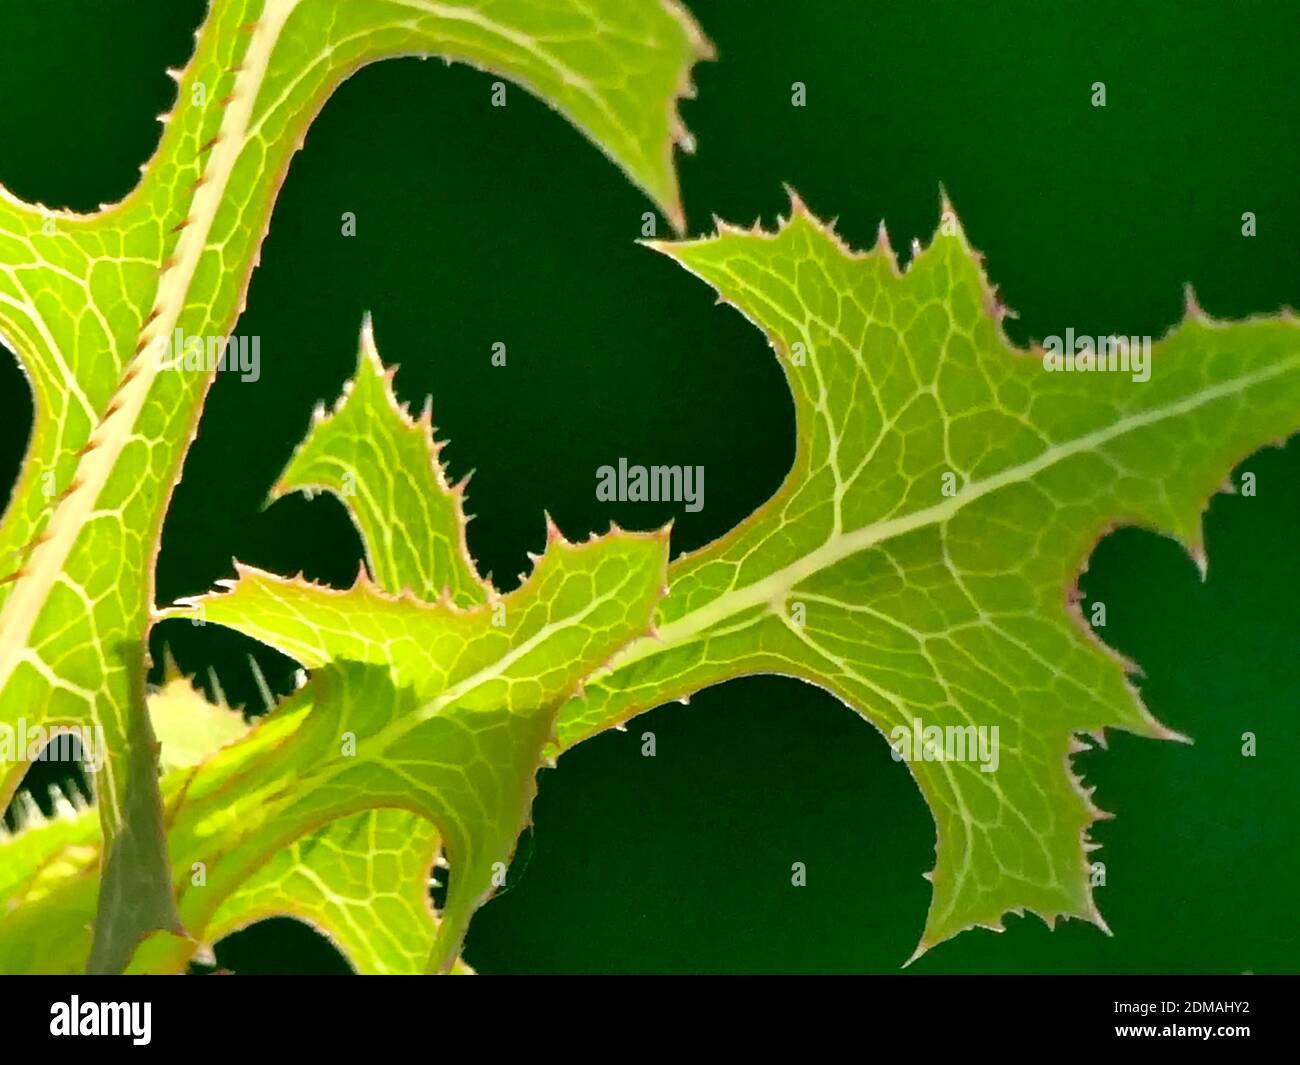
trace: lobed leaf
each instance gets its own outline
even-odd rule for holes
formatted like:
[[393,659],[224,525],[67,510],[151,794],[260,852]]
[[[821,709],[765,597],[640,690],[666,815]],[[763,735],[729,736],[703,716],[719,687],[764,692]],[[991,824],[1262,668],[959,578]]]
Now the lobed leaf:
[[1230,323],[1211,320],[1197,309],[1152,348],[1149,381],[1118,372],[1046,372],[1041,350],[1017,351],[1001,331],[1002,307],[946,200],[935,241],[900,272],[885,233],[869,255],[851,252],[795,198],[791,217],[774,234],[722,226],[714,237],[655,246],[705,281],[769,337],[793,394],[798,431],[795,463],[777,494],[729,535],[673,563],[656,639],[634,643],[559,714],[559,750],[655,706],[733,677],[769,672],[797,677],[831,692],[893,739],[900,755],[917,722],[972,741],[997,729],[997,759],[910,757],[908,764],[936,821],[937,847],[933,899],[917,953],[975,924],[999,929],[1007,911],[1085,918],[1103,926],[1090,889],[1087,830],[1102,814],[1070,768],[1082,735],[1118,728],[1149,737],[1174,737],[1146,711],[1125,674],[1133,671],[1087,630],[1071,590],[1100,536],[1120,523],[1158,530],[1179,539],[1204,569],[1201,514],[1231,467],[1263,444],[1280,441],[1300,427],[1300,327],[1291,316]]
[[[362,572],[351,590],[335,590],[242,567],[226,592],[197,598],[166,614],[197,613],[291,654],[314,673],[310,682],[249,732],[175,680],[164,689],[153,712],[171,771],[162,785],[174,884],[188,936],[152,935],[131,961],[132,971],[180,971],[203,945],[267,915],[292,915],[325,931],[363,972],[466,971],[457,958],[469,917],[499,882],[530,808],[545,747],[554,737],[554,714],[588,675],[649,627],[665,582],[667,534],[612,533],[572,545],[548,522],[547,549],[518,589],[467,609],[448,594],[435,604],[383,590]],[[477,579],[468,560],[449,549],[463,536],[459,493],[448,488],[431,450],[424,449],[425,506],[414,508],[404,531],[430,550],[392,554],[391,584],[407,589],[417,572],[444,588],[455,571]],[[32,922],[52,919],[73,927],[91,911],[94,864],[88,860],[55,882],[47,900],[14,895],[7,922],[30,945]],[[363,435],[388,441],[412,430],[391,393],[366,330],[358,376],[346,394],[360,401],[378,386],[385,397]],[[455,871],[442,912],[434,914],[428,901],[428,873],[438,849],[444,849]],[[11,959],[17,969],[75,969],[83,959],[81,937],[71,936],[56,957]],[[324,448],[351,423],[343,417],[317,424],[310,439]],[[362,445],[356,470],[366,484],[382,451]],[[17,869],[29,868],[28,855],[0,848],[0,871],[11,856]],[[373,527],[359,518],[371,558]],[[94,845],[82,819],[77,840]],[[366,496],[343,495],[350,508]]]
[[[122,202],[85,216],[23,203],[0,190],[0,338],[17,352],[35,396],[34,429],[23,468],[0,526],[0,722],[56,730],[89,724],[102,730],[106,761],[95,782],[106,851],[92,970],[120,970],[141,938],[153,929],[182,931],[170,890],[152,730],[144,695],[146,639],[151,620],[152,573],[162,518],[214,371],[205,343],[228,336],[240,311],[277,191],[312,119],[338,83],[367,63],[395,55],[434,54],[494,71],[539,93],[580,127],[681,227],[682,217],[672,167],[673,146],[690,143],[676,116],[676,98],[689,91],[688,68],[710,50],[692,20],[671,2],[613,0],[214,0],[185,71],[157,153],[143,169],[142,183]],[[23,758],[5,755],[0,763],[0,804],[7,804],[24,772]],[[197,338],[204,357],[187,362],[184,344]]]
[[293,491],[328,491],[342,500],[360,531],[370,572],[379,587],[394,594],[405,592],[430,603],[446,595],[460,607],[484,603],[495,591],[478,574],[466,541],[463,507],[464,481],[452,488],[437,457],[442,446],[434,441],[430,405],[426,405],[417,423],[398,403],[391,386],[394,370],[385,370],[378,356],[369,320],[363,326],[358,368],[329,416],[318,406],[310,431],[270,494],[273,500]]

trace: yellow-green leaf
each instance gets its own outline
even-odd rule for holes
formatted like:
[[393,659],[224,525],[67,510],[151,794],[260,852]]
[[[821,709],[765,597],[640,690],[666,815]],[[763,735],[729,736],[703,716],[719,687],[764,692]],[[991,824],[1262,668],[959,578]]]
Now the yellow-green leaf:
[[910,768],[935,819],[938,841],[931,908],[917,953],[971,926],[999,927],[1008,910],[1102,921],[1090,892],[1088,829],[1101,814],[1070,766],[1082,737],[1115,727],[1153,738],[1173,735],[1149,715],[1125,675],[1130,668],[1090,633],[1070,593],[1097,540],[1117,524],[1134,524],[1175,536],[1202,565],[1201,513],[1236,461],[1300,429],[1300,325],[1290,316],[1219,322],[1196,310],[1151,348],[1143,366],[1106,354],[1107,372],[1049,370],[1042,350],[1018,351],[1002,332],[1003,309],[947,202],[935,240],[900,272],[885,235],[870,254],[853,253],[795,198],[792,217],[774,233],[722,227],[714,237],[656,247],[698,276],[768,336],[793,394],[798,432],[795,464],[777,494],[726,537],[673,563],[656,639],[635,643],[560,713],[560,749],[655,706],[733,677],[769,672],[795,676],[830,691],[889,737]]

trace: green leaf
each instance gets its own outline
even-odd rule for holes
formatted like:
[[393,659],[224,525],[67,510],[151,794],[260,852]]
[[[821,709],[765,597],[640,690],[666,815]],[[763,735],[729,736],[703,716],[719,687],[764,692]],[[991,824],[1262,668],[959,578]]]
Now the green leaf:
[[[438,850],[438,834],[432,823],[401,810],[381,808],[336,821],[279,851],[221,904],[206,932],[210,944],[256,921],[275,916],[290,916],[311,925],[332,941],[359,973],[420,973],[432,948],[437,926],[427,890],[428,873]],[[13,839],[0,835],[0,971],[15,973],[72,973],[83,969],[89,950],[100,849],[95,811],[70,800],[56,788],[51,797],[54,814],[46,819],[29,794],[20,794],[21,827]],[[181,794],[195,768],[221,748],[249,733],[241,715],[220,703],[211,703],[185,679],[174,675],[147,702],[163,747],[160,760],[168,772],[162,788],[168,794]],[[168,936],[146,945],[137,956],[142,972],[154,966],[178,969],[194,954],[196,944]]]
[[204,619],[236,629],[290,654],[315,672],[310,684],[271,718],[293,731],[259,752],[228,748],[196,775],[172,817],[171,847],[178,865],[204,860],[208,875],[203,889],[183,891],[180,908],[191,931],[202,936],[218,903],[283,847],[335,820],[372,807],[401,807],[436,824],[453,873],[428,967],[443,972],[455,961],[470,916],[505,869],[535,793],[534,779],[559,706],[587,675],[633,638],[647,632],[664,583],[667,534],[616,533],[575,546],[564,541],[552,527],[546,551],[519,590],[465,611],[448,602],[429,604],[380,592],[364,578],[344,592],[244,569],[228,593],[200,601]]
[[[467,971],[457,957],[470,916],[500,882],[535,795],[535,778],[560,705],[614,653],[647,631],[666,584],[667,534],[613,533],[571,545],[548,520],[546,550],[517,590],[466,609],[446,595],[436,604],[384,590],[362,572],[350,590],[335,590],[241,566],[227,592],[198,598],[166,615],[192,615],[233,628],[288,653],[314,672],[311,681],[250,731],[237,728],[224,708],[191,705],[197,695],[173,679],[154,710],[166,762],[175,766],[162,783],[174,881],[188,938],[167,934],[150,937],[131,963],[132,971],[181,971],[201,945],[266,916],[284,914],[304,920],[328,934],[362,972]],[[462,492],[448,489],[426,430],[422,452],[399,448],[405,471],[428,495],[401,528],[430,552],[397,552],[388,580],[405,589],[418,571],[442,588],[459,568],[480,588],[471,562],[451,549],[463,537]],[[370,441],[356,447],[357,466],[340,472],[365,485],[389,453],[371,444],[413,433],[365,331],[357,379],[348,387],[338,417],[315,424],[306,449],[331,451],[331,440]],[[26,942],[36,921],[75,928],[89,911],[90,865],[85,863],[31,905],[15,888],[8,922]],[[428,907],[427,874],[440,847],[454,869],[446,903],[436,916]],[[81,958],[74,936],[56,958],[12,958],[13,969],[75,967]],[[0,863],[24,872],[0,878],[17,883],[31,866],[29,854],[4,848]],[[364,428],[345,416],[349,402],[380,401]],[[357,509],[369,557],[376,557],[370,527]],[[340,493],[350,509],[363,495]]]
[[[15,350],[32,385],[36,420],[25,463],[0,527],[0,722],[48,729],[91,726],[102,730],[105,763],[96,780],[100,818],[107,843],[93,970],[118,970],[150,929],[181,931],[170,890],[152,730],[144,699],[145,650],[152,609],[152,573],[162,518],[198,418],[222,338],[228,336],[240,311],[277,191],[311,121],[337,84],[367,63],[398,55],[439,55],[486,69],[528,87],[571,119],[656,201],[677,227],[683,222],[672,166],[673,146],[690,143],[676,116],[676,98],[689,91],[689,67],[710,49],[683,11],[659,0],[346,0],[216,0],[199,34],[159,147],[137,188],[122,202],[85,216],[22,203],[0,190],[0,337]],[[24,772],[23,758],[6,756],[0,766],[0,803],[8,803]],[[185,348],[196,339],[203,359]]]
[[391,388],[393,371],[385,371],[375,347],[370,321],[363,326],[358,369],[329,417],[318,407],[310,431],[271,493],[272,500],[293,491],[327,491],[339,496],[360,531],[369,569],[379,587],[395,594],[407,591],[430,603],[446,595],[459,606],[472,606],[485,602],[494,591],[479,576],[468,552],[462,504],[465,481],[451,488],[437,456],[442,446],[434,443],[430,404],[416,423],[399,404]]
[[333,822],[277,852],[220,906],[204,933],[210,943],[266,917],[288,916],[300,919],[325,934],[361,974],[421,974],[433,947],[438,925],[428,892],[429,871],[441,847],[434,824],[400,809],[375,809]]
[[[440,850],[436,826],[420,817],[400,809],[374,809],[329,824],[278,850],[222,903],[205,931],[206,942],[214,944],[226,936],[265,918],[283,916],[301,920],[330,939],[359,974],[420,973],[432,949],[437,926],[428,891],[429,872]],[[241,714],[209,701],[182,678],[174,677],[149,699],[149,710],[162,746],[160,759],[166,771],[194,769],[249,731]],[[173,967],[192,953],[192,945],[167,939],[159,943],[164,958],[171,957]],[[177,774],[164,783],[164,792],[176,795],[187,785],[189,774]],[[148,971],[150,951],[142,949],[136,960]]]
[[[375,809],[330,824],[279,851],[223,902],[205,932],[211,944],[257,921],[281,915],[301,920],[329,938],[356,970],[362,974],[420,973],[433,945],[437,924],[428,893],[428,875],[440,848],[436,827],[419,816],[398,809]],[[150,715],[161,745],[160,763],[165,773],[193,769],[249,731],[242,714],[218,702],[210,702],[184,678],[174,675],[148,700]],[[163,787],[169,793],[181,787],[181,778],[174,778]],[[163,943],[171,951],[180,945],[168,940]]]
[[1190,300],[1188,318],[1152,347],[1148,382],[1122,372],[1046,372],[1041,350],[1018,351],[1001,332],[1002,309],[947,202],[936,239],[900,273],[885,235],[871,254],[853,254],[795,198],[791,219],[774,234],[723,227],[712,238],[655,246],[701,278],[769,337],[794,397],[798,437],[794,466],[776,495],[726,537],[673,563],[656,639],[635,643],[560,713],[560,749],[645,710],[733,677],[765,673],[789,674],[826,689],[885,733],[904,756],[915,725],[999,730],[998,760],[908,758],[935,821],[938,839],[932,902],[918,953],[972,925],[998,928],[1008,910],[1084,918],[1103,925],[1089,888],[1088,829],[1101,814],[1069,765],[1083,735],[1116,728],[1151,737],[1172,737],[1145,709],[1125,674],[1133,669],[1100,643],[1081,618],[1071,591],[1097,540],[1118,523],[1158,530],[1177,538],[1204,568],[1200,516],[1233,464],[1300,428],[1300,328],[1290,316],[1231,323],[1209,320]]
[[[392,390],[393,370],[382,367],[368,318],[362,330],[358,369],[329,416],[319,407],[308,435],[272,491],[272,500],[292,491],[328,491],[338,496],[359,528],[371,573],[381,590],[431,600],[446,596],[461,607],[482,603],[493,590],[478,575],[465,541],[464,482],[451,489],[437,455],[428,403],[418,423],[412,421]],[[362,974],[420,973],[433,947],[438,922],[428,895],[428,874],[441,849],[437,827],[419,815],[397,809],[376,809],[332,823],[275,854],[222,904],[205,933],[210,943],[268,916],[292,916],[324,932]]]
[[[527,818],[545,745],[553,739],[555,712],[588,674],[649,626],[665,580],[667,532],[651,535],[616,533],[575,546],[555,534],[522,587],[474,610],[387,596],[363,580],[345,593],[247,570],[230,592],[204,602],[206,618],[273,642],[281,618],[316,617],[313,651],[301,659],[317,670],[310,682],[243,737],[217,751],[192,770],[174,769],[163,788],[180,910],[193,941],[164,937],[145,947],[153,969],[180,970],[200,944],[272,912],[301,917],[331,933],[363,971],[412,971],[412,949],[426,943],[425,967],[445,972],[455,964],[469,917],[490,894]],[[35,897],[28,883],[56,858],[66,863],[71,843],[93,851],[96,840],[83,819],[69,841],[52,836],[33,848],[24,835],[0,848],[0,885],[7,885],[3,940],[18,953],[0,952],[8,971],[72,971],[84,958],[73,935],[50,957],[24,955],[40,945],[34,930],[59,924],[73,930],[92,911],[94,863],[86,859]],[[433,845],[440,840],[454,873],[445,906],[434,923],[412,904],[424,894]],[[390,911],[424,934],[396,950],[380,941],[362,943],[369,930],[354,914],[372,904],[377,915]],[[399,821],[355,816],[374,809],[411,812],[437,827],[418,846],[398,845]],[[372,851],[373,838],[355,835],[362,823],[382,831],[387,845]],[[296,649],[305,639],[294,625],[295,637],[278,645]],[[319,894],[309,895],[302,881],[314,881]],[[343,657],[364,648],[370,659]]]
[[[18,794],[19,831],[9,839],[0,830],[0,971],[11,973],[70,973],[84,971],[89,954],[102,847],[96,810],[82,802],[75,791],[53,788],[50,795],[51,817],[44,816],[29,793]],[[181,789],[193,769],[222,747],[248,734],[243,715],[220,702],[211,703],[178,673],[169,658],[165,684],[148,696],[147,704],[160,746],[159,763],[166,774],[164,791]]]

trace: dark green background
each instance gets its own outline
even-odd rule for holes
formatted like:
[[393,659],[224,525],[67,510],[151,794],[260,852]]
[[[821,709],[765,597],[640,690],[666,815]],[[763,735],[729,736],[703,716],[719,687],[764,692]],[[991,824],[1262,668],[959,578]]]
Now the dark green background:
[[[360,544],[336,501],[292,499],[259,509],[319,398],[332,400],[354,365],[357,329],[367,309],[404,399],[431,395],[453,474],[473,469],[471,550],[507,588],[543,539],[544,508],[575,539],[615,521],[640,529],[675,518],[674,550],[697,548],[728,529],[775,490],[793,457],[792,403],[764,338],[684,271],[635,243],[648,202],[563,119],[515,88],[504,110],[489,107],[489,75],[406,59],[366,69],[342,87],[313,127],[285,185],[239,332],[262,336],[262,380],[218,379],[166,526],[158,576],[159,602],[204,590],[240,560],[339,584],[355,575]],[[710,229],[710,217],[771,223],[786,206],[786,181],[857,246],[869,246],[883,216],[899,249],[935,228],[942,181],[1018,319],[1017,339],[1063,332],[1160,335],[1178,319],[1188,280],[1212,315],[1231,317],[1300,305],[1300,5],[1289,3],[756,2],[697,0],[691,5],[721,56],[697,70],[698,99],[682,106],[700,149],[679,165],[691,232]],[[917,942],[928,902],[934,827],[916,789],[879,734],[827,695],[786,679],[730,682],[581,746],[541,777],[535,831],[523,844],[507,891],[478,915],[467,957],[482,972],[896,971]],[[1113,736],[1110,750],[1077,761],[1115,819],[1097,830],[1109,879],[1097,896],[1115,937],[1073,922],[1050,934],[1036,918],[1011,918],[1004,936],[975,930],[932,951],[909,972],[1268,972],[1300,969],[1297,746],[1300,444],[1243,463],[1259,479],[1257,498],[1217,496],[1207,518],[1208,584],[1173,542],[1126,530],[1099,545],[1083,589],[1109,606],[1108,641],[1146,667],[1141,689],[1157,717],[1197,740],[1193,748]],[[185,64],[203,0],[4,0],[0,10],[0,181],[21,197],[85,211],[130,191],[175,91],[163,68]],[[289,690],[292,664],[227,632],[169,623],[155,633],[191,672],[214,665],[228,695],[256,702],[247,653],[253,650],[277,691]],[[706,466],[706,508],[596,502],[595,469],[617,460]],[[217,953],[235,971],[341,971],[342,963],[315,934],[284,920],[233,937]],[[0,359],[0,482],[16,471],[30,424],[30,395],[11,359]],[[658,757],[640,757],[640,733],[657,733]],[[807,108],[790,107],[791,82],[807,83]],[[357,213],[358,236],[340,237],[341,212]],[[790,886],[791,862],[807,863],[808,887]],[[1108,107],[1090,107],[1092,82],[1106,82]],[[490,366],[493,342],[508,344],[508,368]],[[1244,730],[1258,734],[1258,757],[1240,756]],[[1242,212],[1257,214],[1258,237],[1240,235]]]

